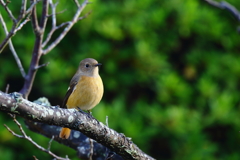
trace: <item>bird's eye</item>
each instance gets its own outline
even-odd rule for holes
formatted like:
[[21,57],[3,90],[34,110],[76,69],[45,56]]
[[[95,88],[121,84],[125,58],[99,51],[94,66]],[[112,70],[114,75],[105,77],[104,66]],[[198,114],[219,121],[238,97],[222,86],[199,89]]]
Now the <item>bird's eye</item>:
[[85,67],[87,68],[91,65],[88,64],[86,64]]

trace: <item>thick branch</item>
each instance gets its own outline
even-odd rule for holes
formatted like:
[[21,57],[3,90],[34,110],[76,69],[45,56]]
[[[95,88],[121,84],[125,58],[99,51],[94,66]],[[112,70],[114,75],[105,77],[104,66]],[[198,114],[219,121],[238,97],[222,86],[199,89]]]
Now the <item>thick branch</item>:
[[55,125],[69,128],[80,131],[87,136],[93,139],[119,154],[125,159],[132,160],[153,160],[153,158],[147,155],[140,150],[130,139],[126,137],[122,134],[120,134],[113,130],[109,128],[89,115],[84,112],[80,111],[76,111],[75,109],[64,109],[56,107],[48,107],[36,104],[22,98],[20,94],[16,93],[11,94],[7,94],[0,91],[0,110],[18,115],[30,120],[46,123],[51,125]]
[[[89,152],[91,148],[89,141],[90,138],[89,138],[80,132],[75,130],[72,130],[70,136],[68,140],[62,139],[58,137],[61,127],[57,126],[54,126],[46,124],[40,122],[36,122],[28,120],[26,120],[25,123],[30,130],[39,134],[41,134],[49,138],[51,138],[54,134],[54,140],[60,143],[70,147],[77,151],[77,153],[78,157],[84,160],[89,160],[89,156],[90,156]],[[123,160],[123,158],[106,147],[95,141],[93,141],[93,160],[105,160],[111,157],[111,160]]]

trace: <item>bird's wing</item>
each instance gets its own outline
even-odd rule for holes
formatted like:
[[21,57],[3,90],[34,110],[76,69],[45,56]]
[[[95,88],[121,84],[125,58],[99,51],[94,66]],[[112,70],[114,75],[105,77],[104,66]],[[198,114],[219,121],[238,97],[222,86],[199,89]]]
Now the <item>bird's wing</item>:
[[66,104],[68,100],[69,97],[74,90],[75,87],[77,83],[77,81],[72,81],[70,84],[70,85],[66,94],[63,101],[61,108],[67,108]]

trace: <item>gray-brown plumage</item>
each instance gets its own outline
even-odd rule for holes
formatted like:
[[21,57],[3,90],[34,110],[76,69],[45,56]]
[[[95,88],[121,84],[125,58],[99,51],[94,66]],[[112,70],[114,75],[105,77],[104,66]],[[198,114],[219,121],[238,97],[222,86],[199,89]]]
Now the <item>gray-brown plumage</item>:
[[[63,103],[61,107],[70,109],[71,108],[79,108],[83,110],[88,110],[88,111],[95,107],[100,101],[102,99],[103,93],[103,84],[100,76],[99,75],[99,70],[98,66],[102,65],[96,61],[97,60],[91,58],[87,58],[87,59],[82,60],[79,65],[78,69],[76,73],[71,80],[69,88],[64,98]],[[70,131],[72,131],[68,128],[62,128],[62,130],[60,133],[59,137],[64,139],[66,138],[67,139],[70,135]]]

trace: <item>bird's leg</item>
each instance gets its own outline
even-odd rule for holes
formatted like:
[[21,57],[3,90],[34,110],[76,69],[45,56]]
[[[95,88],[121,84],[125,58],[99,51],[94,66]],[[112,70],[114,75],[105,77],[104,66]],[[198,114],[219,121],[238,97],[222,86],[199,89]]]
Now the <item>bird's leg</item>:
[[97,122],[98,120],[94,117],[93,116],[91,110],[87,110],[87,112],[89,116],[90,117],[96,120]]
[[87,110],[88,114],[90,114],[92,117],[92,113],[91,110]]
[[76,107],[75,109],[80,112],[84,112],[83,111],[80,107]]

